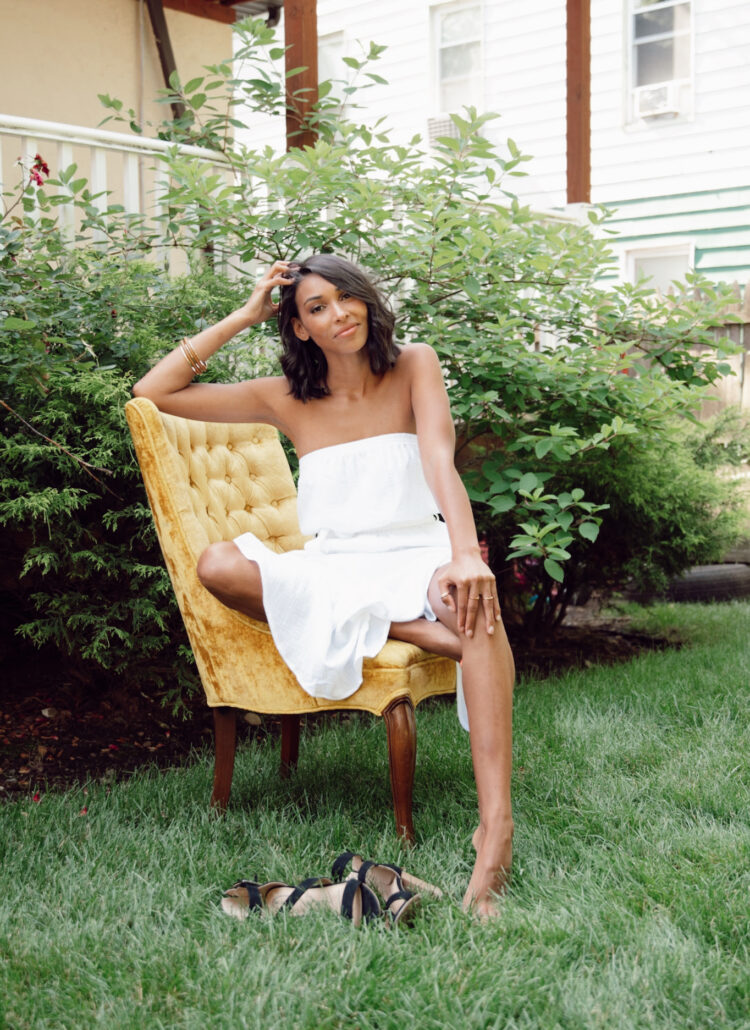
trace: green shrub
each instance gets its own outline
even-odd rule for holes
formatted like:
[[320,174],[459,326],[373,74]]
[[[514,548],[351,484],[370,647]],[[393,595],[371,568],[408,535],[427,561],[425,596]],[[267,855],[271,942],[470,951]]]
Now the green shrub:
[[[173,280],[140,261],[117,262],[95,250],[63,249],[55,232],[45,232],[41,250],[39,233],[26,226],[22,246],[0,255],[0,293],[2,304],[0,381],[2,477],[0,519],[5,539],[0,586],[3,639],[7,648],[14,631],[38,647],[51,647],[60,655],[59,673],[102,684],[114,677],[135,678],[141,685],[177,691],[197,682],[169,581],[162,561],[123,412],[132,386],[164,347],[238,305],[243,290],[209,271]],[[249,362],[237,346],[212,365],[213,377],[233,376],[237,362]]]
[[[636,574],[654,580],[718,553],[732,534],[732,503],[725,481],[700,469],[702,443],[686,445],[683,430],[706,389],[724,373],[729,344],[714,331],[725,322],[726,292],[693,276],[667,301],[628,285],[605,289],[598,285],[610,259],[600,231],[606,215],[592,211],[589,225],[540,217],[518,203],[509,187],[525,161],[512,140],[502,152],[482,135],[492,115],[453,116],[457,138],[444,138],[429,154],[419,138],[397,146],[384,127],[357,124],[354,88],[344,85],[350,120],[343,119],[335,88],[325,84],[313,120],[321,136],[315,147],[277,155],[258,151],[233,140],[239,94],[258,110],[282,110],[285,84],[264,63],[270,32],[256,22],[241,29],[241,49],[256,69],[240,84],[227,65],[167,93],[185,103],[186,118],[151,129],[161,137],[209,145],[220,152],[232,174],[215,174],[205,162],[172,152],[164,156],[170,184],[161,221],[149,222],[111,206],[101,214],[74,166],[45,181],[43,162],[8,202],[0,226],[0,389],[4,437],[0,521],[8,539],[0,580],[6,624],[39,645],[49,645],[87,674],[137,675],[141,684],[194,681],[156,543],[121,411],[131,386],[161,351],[240,303],[260,263],[316,250],[335,250],[368,267],[397,310],[399,338],[432,344],[443,362],[459,436],[458,458],[510,610],[533,632],[553,626],[574,592]],[[222,379],[273,370],[276,350],[273,328],[258,327],[211,362],[211,377]],[[164,246],[180,246],[190,254],[191,275],[172,280],[155,263]],[[63,204],[74,204],[80,220],[75,248],[57,231],[56,217]],[[372,46],[367,58],[349,64],[362,77],[380,49]],[[118,101],[106,97],[106,106],[129,122]],[[235,266],[230,278],[213,269]]]

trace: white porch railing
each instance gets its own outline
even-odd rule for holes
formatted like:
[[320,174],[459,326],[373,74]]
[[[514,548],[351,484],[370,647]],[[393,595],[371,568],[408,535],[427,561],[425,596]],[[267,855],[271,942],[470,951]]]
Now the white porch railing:
[[[121,204],[127,213],[157,217],[161,212],[161,200],[168,182],[166,167],[157,158],[176,147],[172,142],[80,126],[0,114],[0,194],[14,191],[23,179],[27,180],[37,153],[45,160],[53,177],[73,164],[77,165],[76,178],[86,178],[91,193],[96,196],[94,203],[101,210],[112,204]],[[194,146],[179,145],[179,155],[205,161],[212,171],[220,170],[231,175],[230,164],[218,152]],[[61,223],[72,229],[75,217],[72,206],[62,205],[58,210]],[[7,208],[9,198],[3,198]]]

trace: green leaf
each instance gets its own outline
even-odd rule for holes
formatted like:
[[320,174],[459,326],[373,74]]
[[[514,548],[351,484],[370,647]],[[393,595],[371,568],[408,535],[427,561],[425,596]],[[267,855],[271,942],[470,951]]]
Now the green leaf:
[[472,275],[467,275],[464,280],[464,288],[467,294],[472,298],[478,298],[481,289],[480,284],[476,278]]
[[592,542],[596,540],[599,534],[599,526],[593,522],[582,522],[578,527],[580,535]]
[[540,485],[537,477],[534,473],[528,472],[521,477],[516,487],[517,491],[529,493]]
[[[512,495],[505,494],[501,495],[490,497],[489,503],[492,509],[499,514],[505,513],[515,507],[515,500]],[[481,493],[476,499],[482,499]]]
[[554,580],[558,582],[563,582],[564,574],[562,567],[558,562],[548,557],[544,562],[544,568],[547,574]]
[[0,326],[0,330],[23,332],[27,332],[34,328],[37,323],[32,320],[24,319],[13,316],[7,316]]
[[534,448],[537,457],[541,459],[554,447],[556,441],[553,438],[549,437],[537,441]]

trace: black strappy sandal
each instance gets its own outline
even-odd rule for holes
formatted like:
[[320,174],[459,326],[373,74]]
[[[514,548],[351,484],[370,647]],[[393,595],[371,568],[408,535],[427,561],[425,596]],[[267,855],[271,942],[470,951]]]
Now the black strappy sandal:
[[421,900],[421,895],[405,888],[404,884],[418,887],[441,898],[443,893],[439,889],[407,873],[396,865],[364,861],[358,854],[351,852],[343,852],[334,862],[331,875],[334,881],[342,881],[347,867],[351,863],[351,872],[346,882],[355,882],[372,887],[383,900],[386,915],[392,925],[406,924],[413,918]]
[[367,885],[354,880],[343,883],[333,883],[329,878],[311,877],[294,887],[280,882],[270,882],[262,885],[252,881],[239,881],[224,894],[221,903],[224,912],[240,919],[246,918],[255,909],[265,909],[273,914],[287,909],[291,915],[301,916],[318,907],[326,907],[348,919],[357,927],[364,920],[370,920],[380,915],[381,911],[377,897]]

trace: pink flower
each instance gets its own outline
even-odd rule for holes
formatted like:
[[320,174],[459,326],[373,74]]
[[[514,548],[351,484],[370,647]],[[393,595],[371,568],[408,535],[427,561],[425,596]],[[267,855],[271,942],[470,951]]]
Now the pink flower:
[[43,182],[42,175],[49,176],[50,172],[48,164],[43,159],[39,153],[35,155],[34,163],[30,171],[30,181],[34,182],[37,186],[43,186]]

